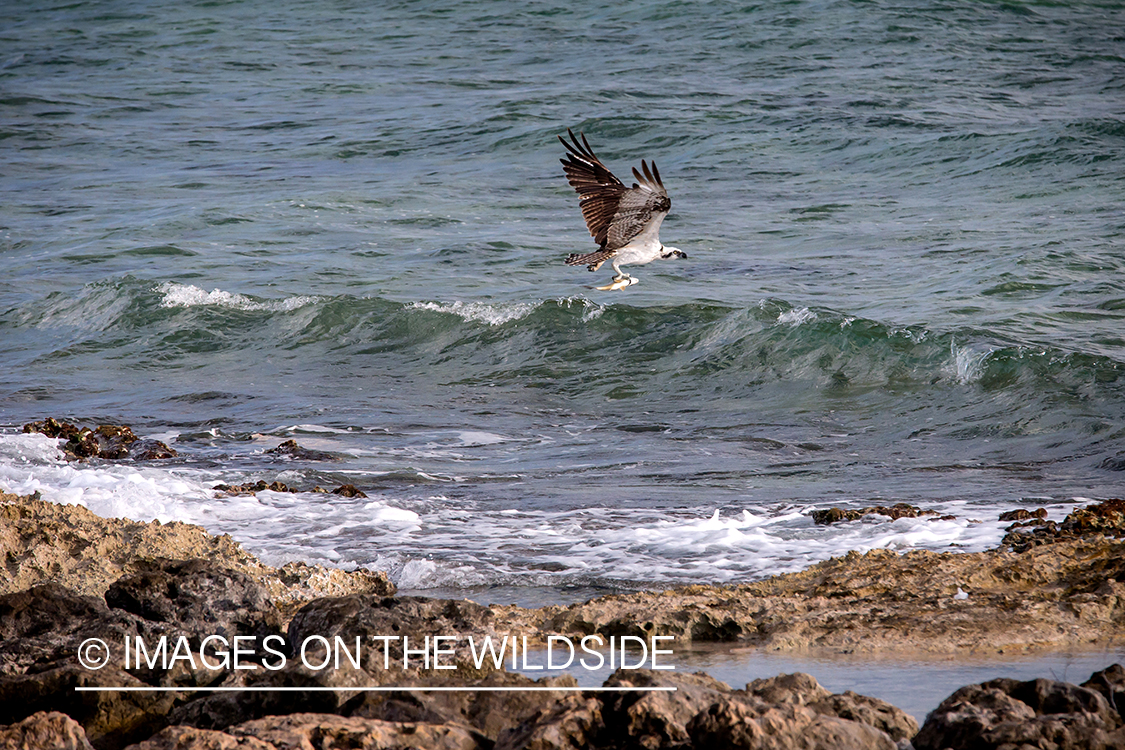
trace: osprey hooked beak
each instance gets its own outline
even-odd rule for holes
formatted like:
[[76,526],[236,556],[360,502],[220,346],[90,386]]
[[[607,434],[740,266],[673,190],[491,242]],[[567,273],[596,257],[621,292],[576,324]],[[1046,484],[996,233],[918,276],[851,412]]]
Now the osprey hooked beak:
[[687,254],[677,248],[669,246],[664,246],[663,249],[664,251],[661,256],[662,259],[680,258],[688,258]]

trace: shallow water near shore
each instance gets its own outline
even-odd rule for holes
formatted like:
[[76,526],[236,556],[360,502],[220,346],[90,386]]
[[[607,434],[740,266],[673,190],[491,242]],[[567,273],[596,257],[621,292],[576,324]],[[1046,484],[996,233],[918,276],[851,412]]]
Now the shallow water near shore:
[[[1093,673],[1116,663],[1125,663],[1125,647],[1063,653],[1043,653],[1015,655],[905,656],[824,654],[778,654],[750,648],[730,648],[719,643],[685,650],[673,648],[674,656],[661,658],[660,664],[674,665],[679,673],[704,672],[736,689],[742,689],[752,680],[797,672],[812,674],[823,687],[836,694],[847,690],[886,701],[905,711],[922,724],[928,713],[960,687],[999,678],[1026,680],[1043,678],[1079,684],[1088,680]],[[608,667],[591,671],[577,664],[563,672],[571,674],[584,686],[600,686],[614,671]],[[547,664],[545,652],[528,653],[526,661],[531,666]],[[539,678],[544,672],[531,669],[519,671],[532,677]],[[565,652],[555,657],[560,665],[565,659]],[[589,665],[595,665],[594,657],[589,657]],[[637,654],[629,657],[635,662]]]
[[[855,549],[987,550],[1003,537],[1002,511],[1043,506],[1058,521],[1077,503],[1119,496],[1125,483],[1125,238],[1122,87],[1125,11],[1119,4],[786,2],[737,8],[719,4],[392,4],[373,14],[364,4],[85,2],[9,7],[0,36],[0,123],[0,488],[88,506],[102,515],[189,521],[234,537],[271,564],[294,559],[385,569],[403,590],[544,605],[610,591],[763,578]],[[642,158],[657,160],[674,204],[661,236],[690,257],[637,269],[640,284],[612,294],[589,288],[607,277],[562,265],[564,256],[593,248],[557,160],[566,127],[585,132],[601,158],[621,176]],[[65,463],[50,440],[18,434],[20,425],[49,415],[83,424],[118,423],[171,444],[181,455],[161,463]],[[811,510],[898,502],[953,516],[814,526]],[[302,490],[229,497],[211,488],[262,479]],[[330,456],[308,461],[267,452],[289,438]],[[312,493],[345,483],[360,487],[367,499]]]

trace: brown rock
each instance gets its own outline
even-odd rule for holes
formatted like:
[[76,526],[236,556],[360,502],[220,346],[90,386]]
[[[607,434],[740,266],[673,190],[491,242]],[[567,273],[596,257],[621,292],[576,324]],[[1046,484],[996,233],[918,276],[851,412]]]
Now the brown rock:
[[926,510],[904,503],[897,503],[892,506],[875,506],[867,507],[857,510],[846,510],[838,508],[814,511],[810,514],[815,523],[823,525],[846,521],[854,521],[866,515],[881,515],[889,517],[893,520],[905,517],[911,518],[938,515],[936,511]]
[[345,484],[332,491],[332,494],[339,495],[350,498],[367,498],[367,495],[353,485],[349,484]]
[[1010,521],[1025,521],[1031,519],[1046,519],[1048,514],[1044,508],[1038,508],[1033,512],[1022,508],[1003,513],[999,516],[998,520],[1003,522]]
[[811,709],[826,716],[834,716],[868,725],[883,732],[899,743],[909,740],[919,732],[919,725],[913,716],[890,704],[875,698],[857,694],[850,690],[808,704]]
[[136,460],[147,460],[172,457],[178,454],[167,445],[157,440],[139,440],[129,426],[101,425],[93,429],[76,427],[72,424],[58,421],[50,417],[42,421],[25,424],[22,431],[26,433],[41,433],[53,438],[64,438],[67,442],[61,447],[68,459],[100,458],[114,460],[128,458]]
[[694,747],[721,748],[743,750],[895,750],[896,744],[888,735],[868,725],[818,713],[808,707],[790,703],[770,704],[750,695],[737,693],[728,698],[723,698],[695,717],[687,727]]
[[694,716],[724,696],[732,692],[729,686],[705,674],[679,674],[673,671],[633,670],[618,669],[604,684],[608,687],[676,687],[676,692],[636,692],[606,693],[603,697],[604,734],[607,741],[618,746],[652,748],[680,745],[689,741],[686,726]]
[[15,724],[0,727],[0,750],[93,750],[81,725],[63,713],[53,711],[36,713]]
[[1073,540],[1092,535],[1104,535],[1114,537],[1125,537],[1125,500],[1115,499],[1073,510],[1060,525],[1047,520],[1038,525],[1030,532],[1022,531],[1012,527],[1002,541],[1002,545],[1008,546],[1020,553],[1041,545]]
[[338,457],[328,452],[307,449],[302,447],[294,440],[290,439],[281,443],[278,447],[266,450],[266,454],[285,456],[293,459],[313,461],[335,460]]
[[219,731],[180,726],[170,726],[142,742],[130,746],[125,750],[280,750],[276,746],[254,737],[235,736]]
[[1125,746],[1125,730],[1121,726],[1121,719],[1099,692],[1066,683],[1042,679],[1022,682],[1006,678],[960,688],[932,711],[913,741],[916,750],[988,750],[992,748],[1049,747],[1059,750],[1108,750]]
[[1107,668],[1094,673],[1086,682],[1082,683],[1082,687],[1094,690],[1106,698],[1110,706],[1114,708],[1125,719],[1125,668],[1120,664],[1114,664]]
[[140,573],[154,558],[206,559],[245,573],[265,585],[270,596],[286,615],[316,597],[368,592],[382,596],[394,594],[395,588],[384,573],[365,570],[347,571],[295,562],[278,569],[261,563],[227,535],[213,536],[198,526],[176,522],[166,524],[137,522],[127,519],[103,518],[82,507],[47,502],[34,497],[0,493],[0,556],[6,563],[0,567],[0,594],[21,591],[46,582],[58,582],[83,594],[104,595],[111,583],[127,574]]
[[495,750],[577,750],[598,746],[597,736],[604,728],[601,712],[601,705],[597,699],[581,695],[571,694],[554,704],[539,711],[518,725],[501,733],[495,745]]

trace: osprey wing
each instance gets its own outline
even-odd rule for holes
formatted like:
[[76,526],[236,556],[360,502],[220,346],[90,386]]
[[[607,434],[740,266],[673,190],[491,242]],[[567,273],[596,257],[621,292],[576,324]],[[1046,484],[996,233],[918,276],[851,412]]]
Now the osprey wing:
[[559,135],[559,140],[569,152],[566,159],[560,159],[569,183],[573,186],[580,196],[579,205],[591,235],[600,246],[606,247],[611,227],[623,196],[630,191],[596,156],[582,134],[580,142],[568,127],[568,133],[572,142],[568,142]]
[[638,182],[624,191],[618,204],[617,211],[610,225],[607,237],[607,248],[614,249],[623,247],[651,226],[659,224],[671,209],[671,202],[660,179],[654,162],[650,172],[648,163],[642,160],[643,176],[635,167],[632,171]]

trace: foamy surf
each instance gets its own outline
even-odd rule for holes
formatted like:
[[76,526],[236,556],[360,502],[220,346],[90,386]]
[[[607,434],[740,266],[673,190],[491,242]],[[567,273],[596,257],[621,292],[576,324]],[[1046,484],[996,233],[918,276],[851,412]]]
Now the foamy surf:
[[246,311],[291,311],[319,301],[317,297],[304,295],[295,296],[277,300],[260,300],[245,295],[214,289],[209,292],[197,286],[181,284],[169,281],[158,285],[154,290],[163,296],[159,305],[164,308],[184,308],[202,306],[213,306]]
[[[303,492],[261,491],[254,495],[229,495],[213,490],[218,481],[250,481],[268,474],[250,471],[233,478],[229,469],[206,470],[187,466],[65,461],[55,440],[36,434],[0,434],[0,489],[20,494],[38,493],[50,502],[79,504],[102,516],[196,523],[214,533],[229,533],[268,563],[301,559],[349,568],[360,566],[385,569],[402,588],[590,585],[623,588],[699,583],[733,583],[798,570],[816,562],[854,550],[864,552],[872,549],[981,551],[998,545],[1007,524],[997,520],[998,508],[936,502],[931,508],[954,519],[866,517],[856,522],[817,526],[808,515],[819,506],[757,505],[752,496],[716,509],[673,504],[663,508],[597,507],[529,510],[480,501],[457,491],[438,495],[407,485],[391,490],[369,489],[380,481],[379,475],[348,470],[357,484],[369,487],[367,499]],[[503,435],[479,431],[456,432],[459,444],[496,447],[510,441]],[[298,468],[267,475],[300,484],[306,480]],[[1062,520],[1071,503],[1046,503],[1053,520]],[[442,480],[454,488],[464,483],[456,477]]]

